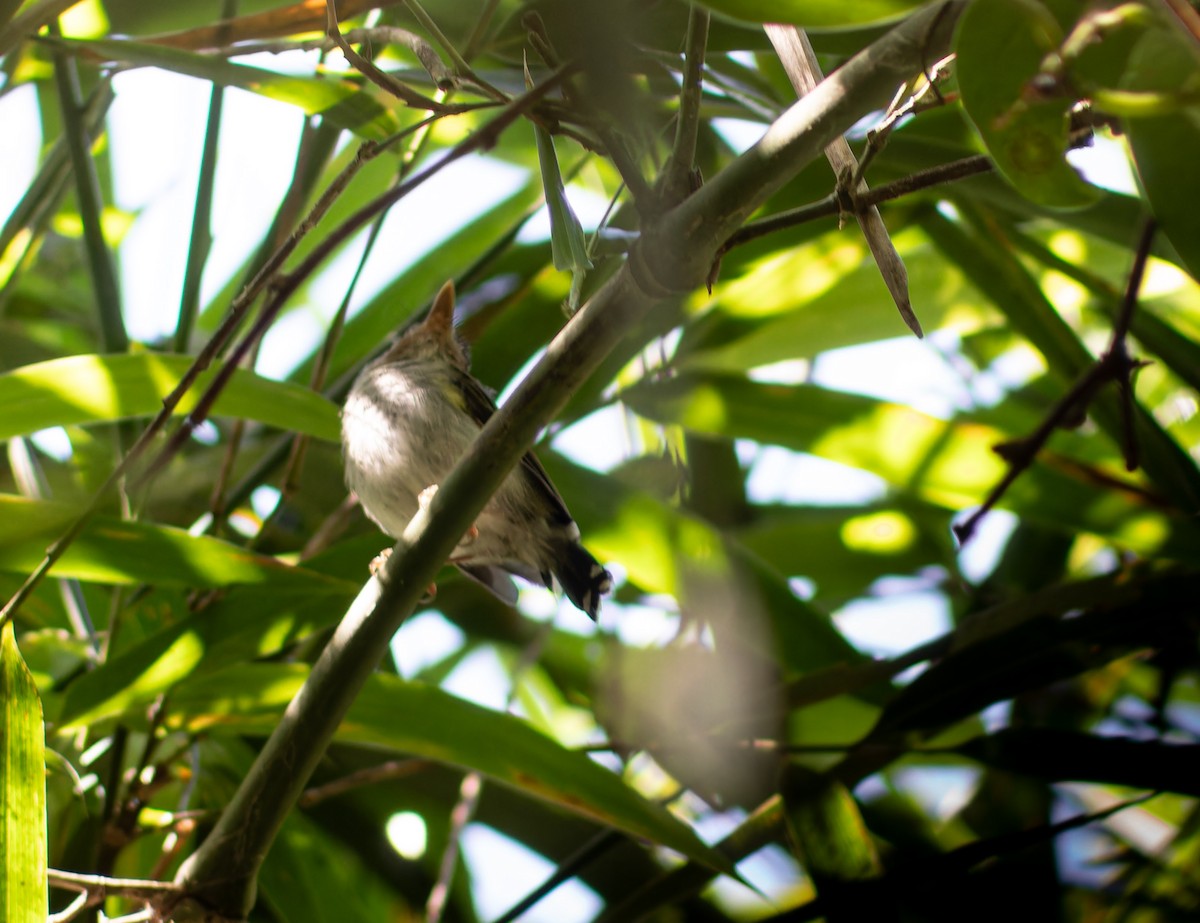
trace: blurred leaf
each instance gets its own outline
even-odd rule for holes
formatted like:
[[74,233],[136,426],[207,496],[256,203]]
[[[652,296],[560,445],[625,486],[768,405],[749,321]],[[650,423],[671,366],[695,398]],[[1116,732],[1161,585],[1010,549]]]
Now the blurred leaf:
[[310,77],[289,76],[246,65],[232,63],[222,57],[199,54],[161,45],[114,39],[84,40],[56,39],[56,43],[79,55],[89,54],[106,61],[156,67],[226,86],[237,87],[296,107],[308,115],[321,117],[336,126],[372,140],[382,140],[398,131],[400,126],[394,115],[372,96],[349,81],[328,73]]
[[999,170],[1023,194],[1039,204],[1055,208],[1079,208],[1096,202],[1100,195],[1079,176],[1064,158],[1069,145],[1069,109],[1074,101],[1057,93],[1041,99],[1029,86],[1041,69],[1043,59],[1058,48],[1063,36],[1056,21],[1038,0],[975,0],[960,19],[956,44],[957,57],[956,72],[964,104]]
[[352,850],[352,846],[333,838],[303,814],[294,813],[287,819],[264,864],[259,879],[263,899],[280,919],[295,923],[339,923],[348,919],[363,920],[403,920],[407,907],[386,883],[366,868]]
[[772,22],[793,23],[804,28],[840,28],[895,19],[923,5],[926,0],[859,0],[853,4],[840,3],[835,0],[740,0],[704,0],[704,5],[733,18],[758,22]]
[[[358,588],[332,579],[320,583],[311,579],[292,582],[273,580],[263,585],[237,587],[215,603],[173,625],[151,634],[148,638],[110,658],[95,669],[79,676],[67,688],[63,704],[54,721],[61,727],[86,726],[105,719],[143,711],[150,702],[185,679],[205,675],[234,664],[272,655],[323,628],[336,624]],[[255,612],[255,619],[246,619],[246,612]]]
[[793,764],[785,768],[782,790],[787,828],[798,859],[813,878],[828,922],[895,919],[878,890],[854,887],[878,878],[882,869],[875,847],[853,797],[843,784],[834,777]]
[[[1157,220],[1193,276],[1200,275],[1200,215],[1192,204],[1200,199],[1200,179],[1188,154],[1200,145],[1200,106],[1191,103],[1167,114],[1127,119],[1125,124],[1140,179]],[[1190,86],[1194,95],[1200,88],[1196,76],[1200,64],[1194,50],[1172,32],[1155,29],[1144,35],[1133,50],[1123,87],[1134,92],[1179,93]]]
[[[714,312],[741,323],[722,330],[718,335],[680,350],[681,369],[734,372],[792,359],[810,359],[827,350],[900,336],[904,329],[892,301],[862,243],[830,234],[810,243],[777,253],[748,267],[746,272],[718,286]],[[948,327],[965,334],[997,320],[967,280],[923,241],[902,233],[895,238],[908,271],[910,291],[924,323],[931,329]]]
[[899,691],[885,708],[871,736],[877,738],[913,731],[933,732],[997,702],[1016,697],[1099,666],[1142,647],[1172,646],[1187,629],[1179,622],[1187,607],[1182,601],[1196,598],[1200,584],[1192,574],[1113,583],[1106,578],[1074,587],[1058,587],[1019,599],[989,620],[983,617],[973,629],[988,632],[982,637],[964,633],[960,641],[972,641],[959,647]]
[[[138,354],[73,356],[49,361],[0,374],[0,401],[7,409],[0,423],[0,439],[27,435],[49,427],[113,421],[152,414],[161,409],[163,399],[173,391],[195,360],[189,356]],[[336,406],[307,388],[263,378],[247,370],[236,370],[214,405],[212,415],[256,420],[282,429],[336,442],[341,438]],[[193,387],[174,409],[176,414],[189,413],[216,373],[212,369],[201,374]]]
[[[482,708],[434,688],[375,673],[355,702],[338,732],[338,740],[404,752],[482,772],[496,780],[633,836],[647,837],[717,869],[728,870],[730,865],[666,810],[641,798],[618,778],[581,753],[568,750],[516,718]],[[167,725],[195,731],[216,730],[237,734],[263,734],[272,731],[281,711],[296,694],[308,673],[303,665],[261,664],[236,667],[181,685],[171,698]]]
[[0,894],[0,908],[6,921],[42,921],[47,915],[47,833],[44,734],[41,705],[35,685],[17,647],[11,618],[0,629],[0,790]]
[[[695,432],[749,439],[811,453],[877,474],[899,491],[926,503],[956,509],[981,502],[1005,470],[992,448],[1012,435],[981,420],[939,420],[906,406],[808,385],[763,384],[732,375],[687,375],[639,384],[620,393],[622,400],[640,414],[661,422],[681,425]],[[1184,518],[1168,520],[1131,497],[1098,488],[1080,468],[1050,458],[1031,467],[1012,487],[1001,503],[1048,525],[1112,535],[1150,551],[1166,547],[1168,540],[1179,542],[1178,554],[1190,554],[1200,548],[1200,539]]]
[[827,606],[866,592],[871,583],[885,575],[910,573],[939,560],[948,565],[946,549],[934,536],[948,534],[951,509],[913,502],[895,503],[881,502],[854,506],[803,506],[781,505],[759,508],[752,522],[736,531],[738,540],[785,575],[806,577],[815,583],[816,599]]
[[772,651],[788,671],[801,672],[836,662],[856,660],[860,657],[822,614],[797,597],[783,577],[728,536],[699,518],[679,511],[648,494],[625,488],[614,478],[601,476],[547,454],[542,459],[553,480],[572,501],[572,510],[582,524],[586,542],[603,560],[619,562],[637,585],[652,593],[667,593],[677,597],[683,609],[702,622],[711,620],[717,633],[732,632],[731,643],[769,655]]

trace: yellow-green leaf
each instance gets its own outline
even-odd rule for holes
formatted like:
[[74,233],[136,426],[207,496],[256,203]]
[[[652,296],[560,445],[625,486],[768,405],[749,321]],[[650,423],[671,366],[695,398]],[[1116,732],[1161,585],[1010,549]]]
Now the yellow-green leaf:
[[18,650],[12,625],[9,620],[0,633],[0,782],[0,860],[4,864],[0,876],[0,915],[8,923],[40,923],[47,917],[48,905],[46,880],[47,858],[47,831],[44,732],[41,704],[34,682]]
[[[0,375],[0,405],[6,409],[0,424],[0,439],[29,434],[48,427],[106,422],[153,414],[161,408],[163,399],[173,391],[195,360],[185,355],[122,354],[118,355],[78,355],[30,365]],[[212,415],[256,420],[279,428],[336,443],[340,437],[336,406],[321,395],[299,385],[267,379],[245,370],[236,370],[216,402]],[[216,373],[212,369],[200,375],[198,381],[175,409],[176,414],[188,413]]]

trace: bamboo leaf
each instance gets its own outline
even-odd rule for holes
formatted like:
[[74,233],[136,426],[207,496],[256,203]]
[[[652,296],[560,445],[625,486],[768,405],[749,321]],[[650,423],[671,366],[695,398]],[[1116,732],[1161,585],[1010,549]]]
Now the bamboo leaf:
[[336,126],[372,140],[382,140],[399,130],[400,126],[394,115],[372,96],[349,81],[331,74],[309,77],[285,75],[252,66],[233,63],[222,57],[200,54],[162,45],[115,39],[57,40],[57,44],[77,53],[86,53],[106,60],[141,66],[151,66],[213,82],[220,85],[237,87],[296,107],[309,116],[320,116]]
[[[52,360],[0,374],[0,404],[6,408],[0,423],[0,440],[28,434],[50,427],[107,422],[152,414],[161,409],[163,399],[173,391],[194,360],[189,356],[146,354],[84,355]],[[282,429],[337,443],[341,429],[334,404],[303,386],[263,378],[248,371],[237,369],[215,404],[213,415],[255,420]],[[211,369],[201,375],[192,389],[175,408],[175,414],[188,414],[215,374]]]
[[[55,566],[55,575],[91,582],[128,585],[141,583],[196,587],[215,587],[291,578],[313,587],[334,583],[328,578],[208,536],[195,536],[179,528],[98,516],[93,518]],[[26,574],[40,563],[45,548],[75,520],[79,510],[74,504],[34,500],[0,493],[0,571]]]
[[44,732],[41,703],[32,678],[18,650],[12,623],[9,619],[0,631],[0,769],[0,885],[0,913],[7,922],[32,923],[46,919],[48,904],[46,881],[47,859],[47,831]]
[[[370,678],[336,734],[340,741],[408,753],[478,771],[502,783],[633,836],[648,838],[718,870],[732,871],[728,862],[667,811],[641,797],[613,774],[579,752],[570,751],[513,716],[493,712],[432,687],[377,673]],[[301,664],[256,664],[236,667],[181,685],[172,696],[167,724],[180,729],[238,734],[265,734],[274,729],[278,716],[302,685],[309,669]]]

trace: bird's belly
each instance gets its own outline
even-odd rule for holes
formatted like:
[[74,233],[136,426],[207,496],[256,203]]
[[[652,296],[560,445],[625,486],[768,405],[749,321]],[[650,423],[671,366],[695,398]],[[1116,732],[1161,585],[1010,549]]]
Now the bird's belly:
[[478,431],[468,420],[455,424],[453,414],[438,413],[433,402],[444,399],[439,395],[413,389],[399,394],[380,395],[373,388],[352,391],[343,411],[343,449],[347,484],[358,496],[365,512],[389,535],[397,538],[418,508],[418,496],[425,488],[442,482]]

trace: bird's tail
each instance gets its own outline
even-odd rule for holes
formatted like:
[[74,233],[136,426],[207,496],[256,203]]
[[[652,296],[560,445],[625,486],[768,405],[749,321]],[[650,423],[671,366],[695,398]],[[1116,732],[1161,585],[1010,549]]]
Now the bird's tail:
[[567,543],[559,557],[554,574],[563,590],[574,605],[595,621],[600,603],[600,597],[611,589],[612,581],[610,573],[578,542]]

